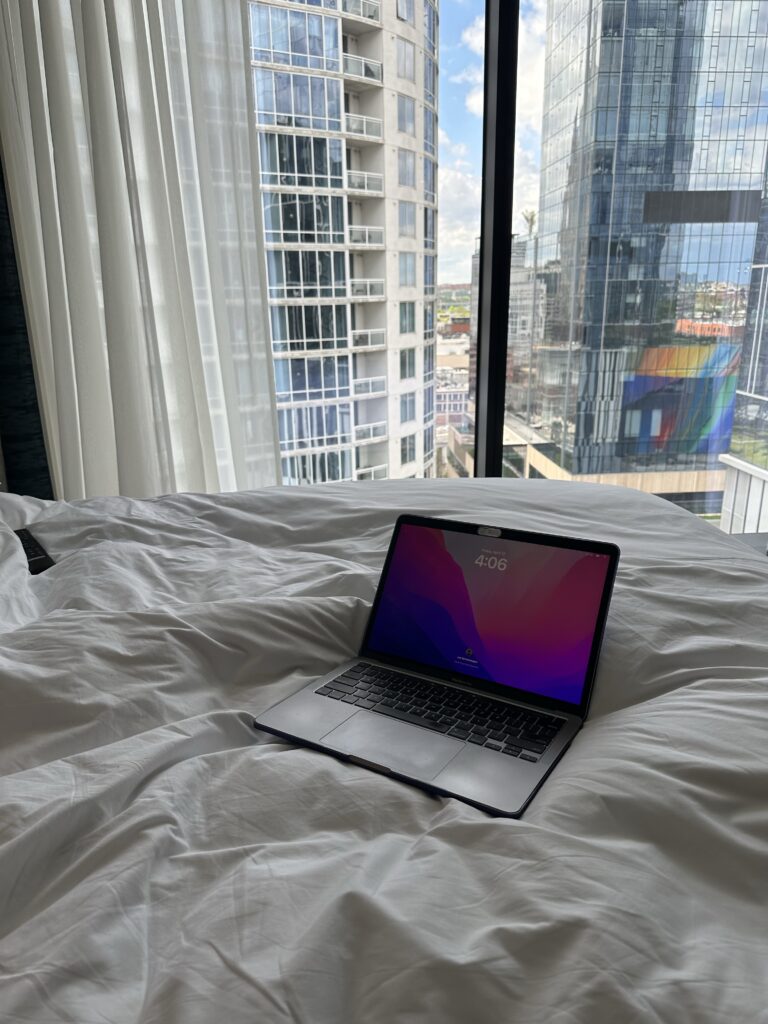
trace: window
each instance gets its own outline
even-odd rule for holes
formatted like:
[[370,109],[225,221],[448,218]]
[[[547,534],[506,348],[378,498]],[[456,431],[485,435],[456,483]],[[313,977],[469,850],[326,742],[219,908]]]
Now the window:
[[271,299],[346,297],[347,292],[345,252],[315,251],[269,250],[267,254],[267,270],[269,293]]
[[339,18],[310,13],[290,11],[261,4],[250,4],[251,22],[252,60],[334,72],[340,71]]
[[424,366],[423,375],[425,383],[433,380],[435,371],[435,344],[429,344],[424,347],[423,353]]
[[425,461],[431,458],[434,454],[434,426],[425,427],[424,434],[424,457]]
[[262,197],[266,243],[279,244],[283,243],[292,244],[343,244],[345,239],[344,228],[344,201],[342,197],[322,195],[300,195],[277,192],[266,192]]
[[399,77],[408,81],[415,82],[415,45],[412,43],[399,37],[397,39],[397,73]]
[[256,97],[256,120],[259,125],[273,125],[341,132],[341,85],[338,79],[275,71],[262,68],[254,68],[254,86]]
[[437,12],[430,0],[424,0],[425,45],[429,53],[435,57],[437,50],[438,26],[438,17]]
[[400,333],[411,333],[415,332],[415,302],[400,302],[399,307]]
[[416,392],[410,392],[401,396],[400,401],[400,420],[401,424],[416,420]]
[[261,184],[265,186],[288,186],[308,188],[343,188],[343,149],[341,139],[312,138],[265,132],[259,134],[260,170]]
[[415,99],[404,95],[398,95],[398,131],[414,136],[416,132],[415,125]]
[[437,116],[435,112],[428,107],[423,107],[424,123],[424,148],[427,153],[434,156],[436,152],[437,136]]
[[437,164],[431,159],[425,156],[424,161],[424,197],[426,202],[434,203],[437,199]]
[[414,0],[397,0],[397,18],[411,24],[415,24],[415,17]]
[[352,460],[352,449],[336,451],[302,454],[285,457],[281,460],[283,481],[287,484],[312,484],[332,481],[353,479]]
[[433,255],[424,255],[424,292],[428,295],[434,295],[436,286],[436,257]]
[[436,236],[437,212],[435,208],[431,207],[424,207],[424,247],[433,249],[436,248]]
[[343,304],[309,305],[270,306],[272,346],[274,352],[278,354],[282,352],[325,349],[344,349],[348,347],[347,307]]
[[310,405],[294,408],[278,410],[278,422],[281,451],[299,450],[329,445],[349,444],[352,438],[351,421],[351,408],[349,403],[324,405]]
[[416,253],[399,253],[399,283],[400,287],[416,287]]
[[400,380],[406,380],[416,377],[416,352],[415,348],[401,349],[400,356]]
[[399,185],[409,187],[416,187],[416,154],[411,150],[398,149],[398,179]]
[[416,203],[405,201],[400,201],[398,214],[399,220],[399,235],[402,237],[415,237],[416,233]]
[[405,465],[416,460],[416,435],[412,434],[405,437],[401,438],[401,465]]
[[437,77],[438,73],[437,69],[437,65],[433,59],[429,57],[425,57],[424,70],[424,79],[425,99],[433,106],[437,106]]
[[276,358],[275,365],[276,398],[278,402],[290,401],[294,402],[317,401],[349,396],[349,358],[345,355],[310,358]]

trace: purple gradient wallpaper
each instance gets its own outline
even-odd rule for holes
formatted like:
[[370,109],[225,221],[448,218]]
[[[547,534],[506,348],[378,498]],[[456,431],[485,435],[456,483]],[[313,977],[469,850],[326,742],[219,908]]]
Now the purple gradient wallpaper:
[[503,684],[575,704],[580,702],[596,623],[610,558],[605,555],[405,524],[401,528],[368,644],[370,650]]

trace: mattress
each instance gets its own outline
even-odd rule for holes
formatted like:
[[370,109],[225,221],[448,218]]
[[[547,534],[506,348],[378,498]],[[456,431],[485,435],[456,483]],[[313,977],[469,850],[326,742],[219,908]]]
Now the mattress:
[[[677,507],[631,490],[547,481],[412,480],[223,494],[47,503],[0,494],[0,1017],[3,1022],[133,1024],[292,1022],[370,1024],[420,1021],[537,1024],[768,1021],[768,560]],[[360,641],[395,517],[406,511],[613,541],[623,550],[588,722],[520,821],[499,818],[252,730],[253,716],[353,654]],[[33,578],[12,530],[28,525],[57,563]]]

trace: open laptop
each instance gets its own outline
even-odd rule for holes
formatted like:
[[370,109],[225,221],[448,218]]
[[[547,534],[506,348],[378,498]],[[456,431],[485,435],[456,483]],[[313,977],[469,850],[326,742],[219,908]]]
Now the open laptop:
[[614,544],[402,514],[397,520],[358,657],[344,664],[263,713],[254,725],[440,794],[457,797],[492,813],[518,817],[571,743],[586,717],[619,556]]

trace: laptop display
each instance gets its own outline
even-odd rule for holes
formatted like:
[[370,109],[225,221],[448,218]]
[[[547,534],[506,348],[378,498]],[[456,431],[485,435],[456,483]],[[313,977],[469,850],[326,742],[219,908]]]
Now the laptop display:
[[574,548],[460,532],[405,523],[400,528],[365,644],[369,654],[402,659],[446,672],[462,674],[577,705],[581,701],[601,603],[611,565],[611,556]]

